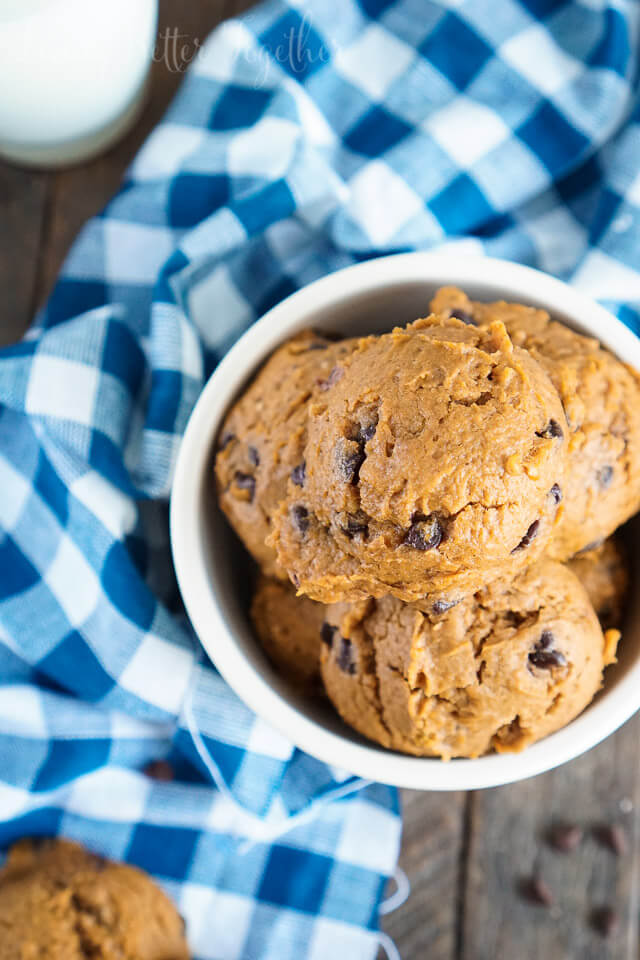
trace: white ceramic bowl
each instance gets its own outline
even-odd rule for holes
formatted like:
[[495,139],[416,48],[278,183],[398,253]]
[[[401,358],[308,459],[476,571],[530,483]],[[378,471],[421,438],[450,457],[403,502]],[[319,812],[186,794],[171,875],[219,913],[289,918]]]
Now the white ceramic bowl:
[[307,753],[360,776],[398,786],[428,790],[459,790],[485,788],[527,778],[552,768],[590,749],[626,721],[640,706],[640,599],[629,613],[617,665],[607,670],[605,687],[591,705],[570,725],[519,753],[445,761],[397,754],[368,741],[346,726],[328,704],[310,702],[299,695],[274,671],[253,635],[247,614],[247,560],[216,505],[212,465],[214,440],[230,403],[274,348],[301,329],[313,326],[348,336],[384,331],[428,313],[429,296],[442,284],[456,284],[476,299],[505,299],[547,308],[554,316],[578,330],[593,335],[620,358],[640,369],[640,340],[606,310],[563,283],[530,268],[495,259],[426,253],[393,255],[347,268],[314,282],[273,308],[247,331],[225,357],[206,386],[190,419],[179,454],[171,501],[171,535],[176,571],[187,611],[205,649],[225,679],[250,708]]

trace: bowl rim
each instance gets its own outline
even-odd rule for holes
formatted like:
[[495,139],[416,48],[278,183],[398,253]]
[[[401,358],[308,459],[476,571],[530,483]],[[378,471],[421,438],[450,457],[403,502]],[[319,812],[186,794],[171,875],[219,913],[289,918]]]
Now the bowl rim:
[[640,370],[640,339],[608,310],[563,282],[528,266],[479,255],[418,252],[379,257],[330,273],[300,289],[267,312],[245,332],[223,358],[205,386],[190,416],[177,458],[170,502],[170,537],[177,580],[189,618],[204,649],[225,680],[250,709],[301,750],[330,765],[369,780],[400,787],[436,791],[483,789],[522,780],[552,769],[594,747],[629,719],[640,707],[640,657],[615,684],[569,724],[519,753],[492,754],[476,758],[457,758],[450,761],[396,753],[372,742],[358,742],[328,730],[285,699],[238,645],[218,603],[215,588],[207,575],[203,523],[200,510],[202,484],[210,459],[212,443],[227,408],[241,386],[277,345],[306,324],[304,320],[350,297],[398,284],[471,285],[477,290],[502,288],[521,302],[543,305],[570,318],[578,330],[596,337],[619,358]]

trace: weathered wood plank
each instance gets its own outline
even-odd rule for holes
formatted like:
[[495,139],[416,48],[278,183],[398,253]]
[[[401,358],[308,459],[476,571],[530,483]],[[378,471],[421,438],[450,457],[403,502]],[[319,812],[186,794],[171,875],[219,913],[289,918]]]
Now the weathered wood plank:
[[33,309],[34,295],[40,263],[41,242],[46,219],[50,179],[47,174],[25,171],[0,162],[0,288],[2,292],[2,304],[0,308],[0,345],[18,340],[28,324]]
[[463,854],[465,795],[460,793],[438,794],[404,790],[402,794],[403,810],[403,841],[400,865],[407,875],[411,885],[411,895],[403,905],[384,918],[382,927],[395,942],[403,960],[453,960],[456,950],[458,917],[460,910],[460,861]]
[[226,0],[224,18],[228,18],[239,15],[256,4],[256,0]]
[[[578,760],[532,780],[475,794],[474,798],[459,960],[605,960],[637,958],[638,836],[638,768],[640,757],[640,718],[635,718],[615,735]],[[551,823],[564,821],[579,824],[584,830],[584,839],[575,851],[566,855],[553,850],[544,839]],[[594,839],[593,828],[600,823],[617,823],[623,825],[630,846],[625,856],[617,856]],[[523,879],[537,872],[554,892],[554,906],[550,909],[528,903],[518,891]],[[617,934],[605,939],[589,925],[593,909],[611,905],[620,917]]]

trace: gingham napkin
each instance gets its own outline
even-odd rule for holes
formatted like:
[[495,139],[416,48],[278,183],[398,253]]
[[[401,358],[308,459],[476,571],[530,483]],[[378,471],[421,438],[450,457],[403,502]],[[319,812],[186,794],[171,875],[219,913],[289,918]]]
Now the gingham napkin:
[[[87,224],[68,258],[49,302],[25,340],[0,355],[0,844],[26,833],[62,833],[150,870],[169,889],[187,918],[194,951],[199,960],[372,960],[377,950],[377,909],[385,878],[393,872],[400,837],[395,795],[387,788],[359,783],[299,753],[240,704],[203,656],[182,616],[168,549],[167,500],[180,437],[203,382],[229,346],[259,315],[295,289],[329,271],[384,252],[445,246],[466,255],[484,252],[521,261],[555,273],[608,305],[632,328],[640,330],[640,103],[637,84],[640,7],[636,0],[341,0],[275,0],[218,29],[203,47],[170,111],[148,140],[107,209]],[[168,757],[176,775],[173,783],[156,782],[141,772],[149,761]]]

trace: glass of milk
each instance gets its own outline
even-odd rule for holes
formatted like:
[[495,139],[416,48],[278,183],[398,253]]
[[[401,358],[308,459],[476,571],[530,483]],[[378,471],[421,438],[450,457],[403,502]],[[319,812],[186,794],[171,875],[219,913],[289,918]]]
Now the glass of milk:
[[0,156],[19,164],[38,166],[57,166],[85,160],[109,146],[133,124],[143,103],[149,69],[154,49],[157,19],[157,0],[0,0]]

